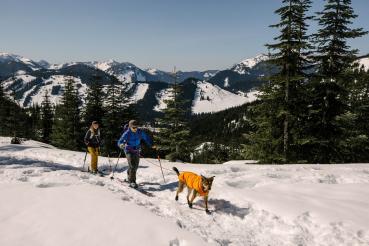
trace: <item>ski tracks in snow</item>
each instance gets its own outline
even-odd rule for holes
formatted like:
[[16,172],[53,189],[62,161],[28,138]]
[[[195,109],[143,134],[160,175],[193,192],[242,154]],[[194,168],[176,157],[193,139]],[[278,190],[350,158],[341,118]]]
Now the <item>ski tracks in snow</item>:
[[[277,215],[261,206],[257,202],[253,202],[240,191],[245,189],[252,190],[258,187],[276,183],[311,182],[332,185],[342,182],[350,183],[358,179],[362,180],[369,177],[369,169],[362,169],[356,174],[351,177],[346,175],[345,177],[333,172],[323,172],[319,166],[296,166],[296,171],[302,172],[306,170],[309,174],[304,173],[292,176],[290,171],[285,168],[277,167],[273,168],[260,166],[241,166],[223,165],[199,169],[207,175],[216,175],[214,185],[209,197],[209,208],[212,213],[209,215],[205,213],[203,198],[196,198],[193,209],[189,208],[186,201],[186,189],[179,197],[179,201],[174,200],[175,192],[177,185],[177,177],[175,173],[167,170],[164,171],[167,183],[163,184],[162,176],[159,169],[143,158],[137,175],[137,181],[142,184],[141,188],[155,195],[151,198],[108,177],[101,177],[82,172],[72,165],[68,165],[64,162],[58,163],[23,157],[19,158],[0,156],[0,182],[28,182],[38,188],[56,188],[60,186],[85,185],[93,185],[119,195],[123,202],[132,202],[149,210],[159,216],[169,218],[176,222],[177,226],[198,234],[207,242],[218,245],[340,245],[348,243],[354,245],[365,245],[369,240],[368,231],[360,230],[354,231],[345,223],[338,222],[325,224],[319,223],[311,212],[305,212],[292,219]],[[126,164],[122,161],[116,175],[121,178],[126,178]],[[197,170],[196,165],[187,166],[192,172]],[[254,176],[255,169],[263,178]],[[164,167],[171,168],[168,163],[164,161]],[[181,166],[180,171],[183,171],[185,167]],[[178,244],[174,240],[173,245]]]

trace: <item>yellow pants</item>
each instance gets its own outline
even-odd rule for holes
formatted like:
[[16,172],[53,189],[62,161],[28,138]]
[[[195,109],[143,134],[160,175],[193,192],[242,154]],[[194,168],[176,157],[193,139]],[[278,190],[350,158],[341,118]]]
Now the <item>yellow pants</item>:
[[97,167],[99,151],[99,148],[89,147],[88,146],[88,150],[91,156],[91,172],[97,172]]

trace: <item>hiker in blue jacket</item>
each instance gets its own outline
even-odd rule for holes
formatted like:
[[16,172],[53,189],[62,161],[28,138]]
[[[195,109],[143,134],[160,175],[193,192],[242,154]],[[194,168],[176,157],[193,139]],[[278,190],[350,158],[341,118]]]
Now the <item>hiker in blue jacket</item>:
[[152,148],[156,149],[156,145],[154,147],[151,139],[145,132],[138,128],[138,122],[135,120],[131,120],[128,125],[128,129],[124,132],[118,141],[118,147],[125,152],[126,157],[128,162],[127,180],[132,188],[137,188],[136,179],[136,173],[139,165],[140,157],[141,140],[144,140],[147,145]]

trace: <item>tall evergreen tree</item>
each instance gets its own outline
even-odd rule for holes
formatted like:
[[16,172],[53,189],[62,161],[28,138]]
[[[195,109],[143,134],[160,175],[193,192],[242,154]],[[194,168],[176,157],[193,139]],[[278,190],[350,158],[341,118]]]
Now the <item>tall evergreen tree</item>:
[[123,103],[127,100],[122,97],[122,87],[126,85],[121,83],[117,80],[112,80],[108,88],[107,92],[107,96],[104,104],[104,110],[105,112],[103,120],[104,129],[104,141],[103,152],[108,155],[113,156],[118,154],[117,142],[122,132],[121,126],[123,122],[128,122],[128,118],[124,118],[124,111],[126,107]]
[[[345,80],[345,71],[351,68],[357,52],[357,50],[351,48],[347,43],[349,39],[357,38],[363,36],[365,33],[362,28],[350,28],[353,19],[357,18],[351,6],[351,0],[326,0],[324,8],[322,12],[318,12],[318,22],[320,27],[318,31],[314,36],[317,44],[315,59],[318,65],[318,73],[311,82],[311,86],[309,92],[311,96],[311,102],[309,112],[309,117],[307,123],[307,131],[311,137],[309,150],[312,154],[310,156],[310,161],[323,163],[342,162],[345,160],[342,150],[341,140],[344,136],[345,127],[340,120],[348,110],[348,95],[349,93],[347,83],[353,82]],[[348,118],[346,117],[346,123]]]
[[104,116],[103,102],[104,98],[103,88],[102,84],[101,77],[97,76],[94,76],[91,85],[88,90],[86,98],[86,103],[84,111],[84,123],[87,127],[93,121],[97,121],[101,124],[102,124],[102,120]]
[[40,139],[41,141],[41,130],[40,132],[41,126],[41,111],[40,106],[36,103],[37,104],[33,104],[31,108],[30,107],[29,112],[31,124],[32,137],[31,138],[39,141]]
[[182,90],[181,86],[177,82],[177,74],[175,69],[173,74],[174,78],[174,82],[171,86],[170,96],[169,99],[164,101],[167,105],[167,108],[163,110],[164,114],[163,118],[158,120],[158,125],[159,131],[156,136],[158,143],[158,148],[168,155],[165,157],[173,161],[177,159],[184,160],[189,160],[189,152],[188,139],[190,131],[186,119],[186,114],[188,113],[188,109],[185,108],[185,101],[182,96]]
[[55,111],[54,122],[52,132],[52,143],[58,147],[75,150],[81,149],[83,140],[82,139],[83,134],[81,130],[80,113],[80,101],[78,97],[78,90],[75,88],[73,79],[68,79],[66,83],[62,99],[60,105],[56,106]]
[[53,111],[52,106],[50,102],[50,98],[47,90],[46,89],[43,100],[41,104],[41,127],[42,131],[41,136],[41,140],[46,143],[50,143],[51,142],[51,138],[53,121]]
[[270,26],[280,30],[280,35],[275,38],[276,43],[267,45],[268,48],[277,52],[272,54],[269,62],[279,67],[279,72],[269,78],[269,83],[264,84],[261,90],[261,94],[260,98],[262,102],[253,109],[258,112],[256,133],[249,136],[249,144],[245,147],[250,149],[245,152],[257,158],[263,162],[280,162],[287,163],[296,159],[298,141],[297,137],[299,134],[292,132],[299,117],[298,113],[301,112],[302,100],[303,83],[305,76],[305,70],[309,62],[307,58],[310,52],[311,47],[307,33],[308,24],[305,22],[312,17],[307,16],[306,13],[310,7],[311,1],[307,0],[283,0],[283,6],[274,12],[280,16],[280,23]]

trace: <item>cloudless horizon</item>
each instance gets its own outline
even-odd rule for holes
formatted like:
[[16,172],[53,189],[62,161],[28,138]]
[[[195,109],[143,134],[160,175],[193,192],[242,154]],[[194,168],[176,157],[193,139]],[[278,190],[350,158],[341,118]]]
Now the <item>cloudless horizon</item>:
[[[273,12],[281,6],[281,0],[230,0],[226,1],[196,0],[177,1],[169,0],[138,0],[132,1],[120,0],[92,1],[74,0],[55,1],[51,0],[0,0],[1,5],[0,24],[1,35],[0,44],[0,52],[7,52],[21,55],[36,61],[43,59],[51,63],[61,63],[73,61],[102,61],[112,59],[122,62],[130,62],[142,68],[156,68],[169,71],[175,66],[182,71],[217,69],[225,69],[242,60],[266,52],[265,43],[272,43],[277,31],[268,26],[277,23],[280,18]],[[369,31],[369,1],[353,0],[353,6],[358,18],[354,20],[353,27],[362,27]],[[349,42],[353,48],[359,49],[361,54],[369,54],[369,35]],[[311,12],[322,10],[324,0],[315,0]],[[312,23],[311,31],[316,31],[316,23]]]

